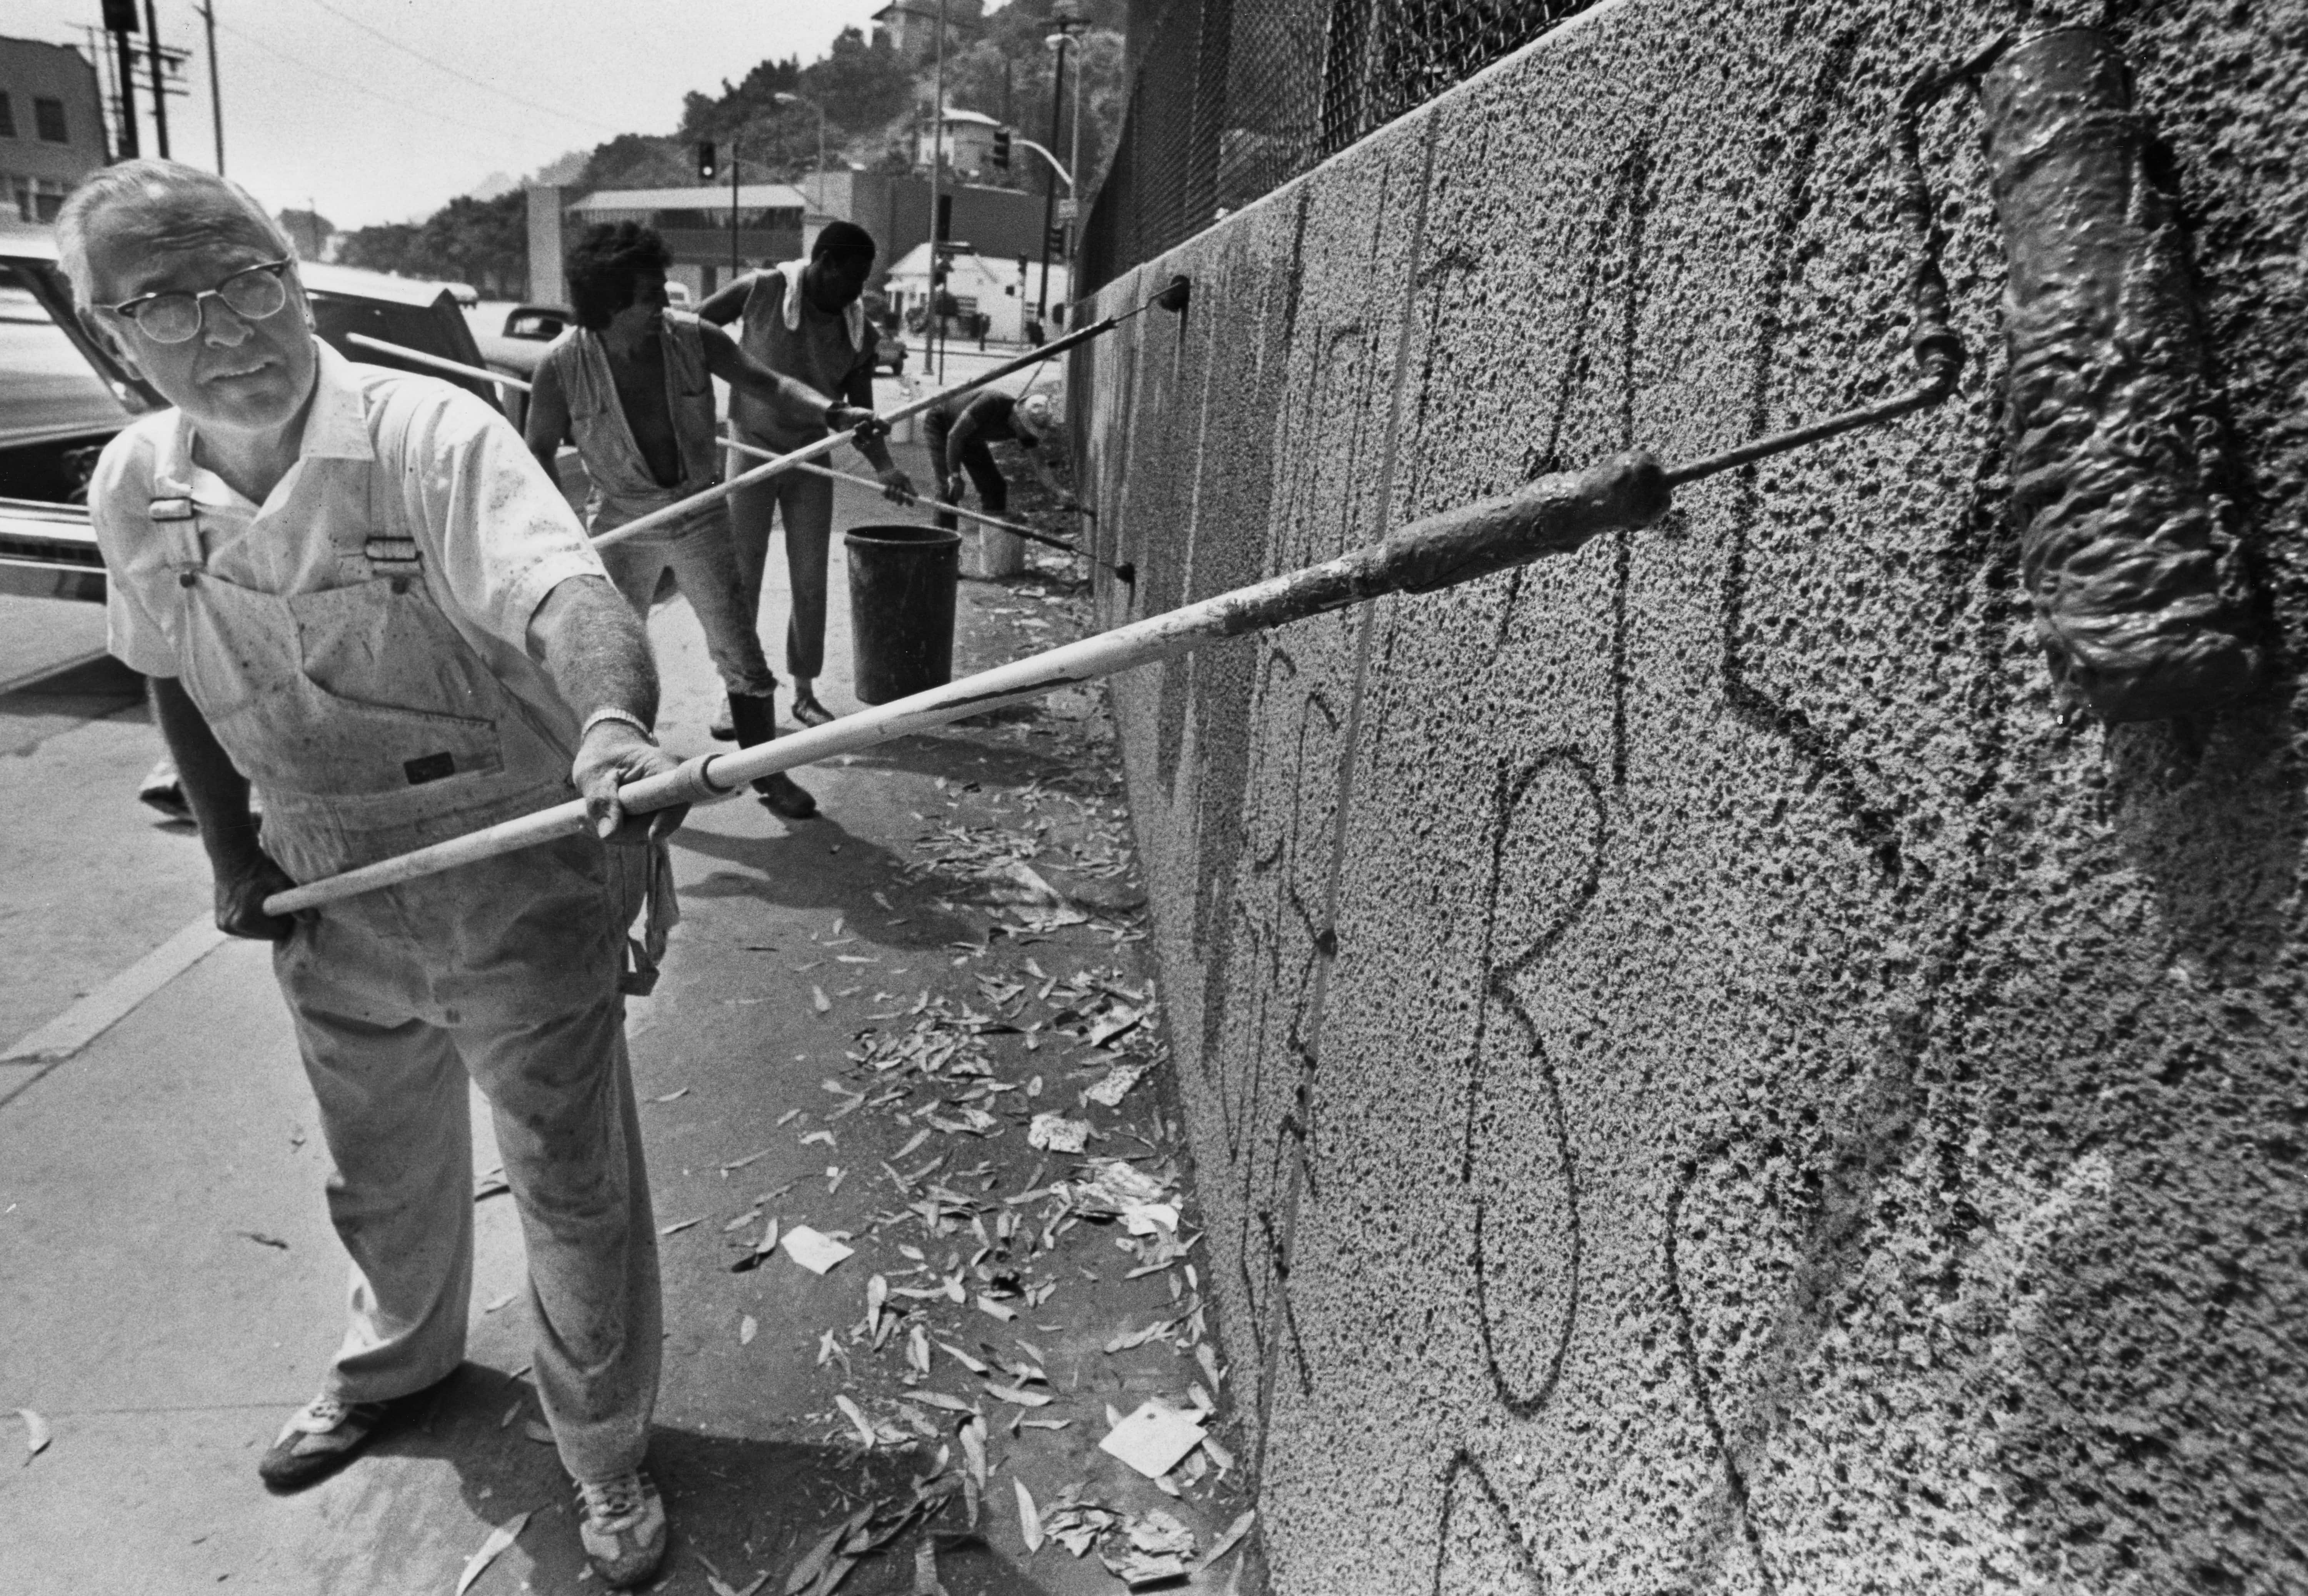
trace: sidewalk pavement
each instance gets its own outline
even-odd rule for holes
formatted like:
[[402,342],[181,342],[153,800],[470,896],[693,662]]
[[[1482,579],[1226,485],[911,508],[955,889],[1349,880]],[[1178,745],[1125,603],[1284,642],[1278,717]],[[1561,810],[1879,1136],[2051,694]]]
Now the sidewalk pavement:
[[[1150,986],[1104,694],[1081,690],[803,773],[825,817],[788,826],[748,800],[694,811],[674,850],[685,912],[660,987],[628,1019],[665,1264],[667,1363],[651,1460],[676,1523],[660,1591],[852,1592],[1111,1592],[1191,1537],[1188,1566],[1213,1550],[1244,1510],[1223,1365],[1201,1311],[1200,1228]],[[345,1267],[321,1203],[326,1165],[264,947],[228,943],[0,1109],[0,1268],[10,1311],[0,1345],[0,1408],[37,1411],[54,1440],[26,1460],[16,1428],[0,1462],[0,1591],[450,1592],[494,1527],[530,1514],[520,1538],[472,1582],[475,1595],[587,1590],[570,1497],[530,1387],[520,1242],[484,1116],[477,1117],[478,1256],[469,1361],[410,1423],[338,1478],[296,1497],[268,1497],[253,1466],[288,1412],[309,1397],[340,1332]],[[1066,640],[1088,622],[1087,599],[1055,557],[1019,582],[963,585],[957,673]],[[718,692],[685,605],[651,617],[666,679],[666,743],[702,749]],[[1115,1422],[1152,1400],[1207,1436],[1158,1482],[1098,1449]],[[850,708],[847,597],[837,548],[825,700]],[[805,1225],[856,1250],[823,1276],[797,1264],[786,1241]],[[1253,1590],[1246,1543],[1174,1588]],[[903,517],[866,492],[842,489],[839,525]],[[763,634],[779,637],[786,603],[776,548]],[[1064,1121],[1053,1148],[1029,1132],[1042,1114]]]

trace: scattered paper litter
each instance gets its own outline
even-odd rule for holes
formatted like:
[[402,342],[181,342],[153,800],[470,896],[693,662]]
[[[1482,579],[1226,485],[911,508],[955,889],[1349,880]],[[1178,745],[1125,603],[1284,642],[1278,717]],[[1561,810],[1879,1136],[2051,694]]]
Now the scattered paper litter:
[[656,1096],[652,1100],[659,1104],[669,1103],[687,1095],[691,1089],[685,1086],[665,1094]]
[[669,1237],[701,1223],[706,1216],[701,1215],[660,1227],[659,1233],[661,1237]]
[[1015,1310],[985,1294],[981,1293],[975,1298],[975,1304],[979,1310],[996,1319],[1006,1323],[1016,1319],[1018,1316]]
[[811,988],[813,1005],[815,1010],[821,1014],[830,1012],[831,1005],[831,1002],[822,986],[814,984]]
[[814,1273],[823,1275],[854,1254],[854,1249],[805,1225],[795,1225],[786,1230],[780,1244],[793,1261]]
[[1037,1506],[1024,1480],[1012,1476],[1023,1541],[1029,1557],[1038,1551],[1045,1539]]
[[1132,1203],[1124,1209],[1122,1214],[1126,1229],[1132,1235],[1152,1235],[1159,1230],[1176,1231],[1180,1219],[1179,1210],[1171,1203]]
[[1071,1120],[1054,1110],[1036,1114],[1029,1126],[1028,1138],[1030,1146],[1056,1152],[1072,1154],[1082,1152],[1093,1128],[1087,1121]]
[[52,1437],[48,1425],[39,1413],[31,1410],[20,1408],[15,1411],[19,1418],[23,1421],[26,1430],[27,1453],[23,1466],[29,1466],[31,1461],[50,1445]]
[[909,1393],[911,1400],[951,1411],[964,1413],[975,1413],[977,1410],[974,1404],[961,1398],[945,1393],[922,1390],[917,1390]]
[[555,1445],[555,1438],[547,1426],[535,1419],[524,1421],[522,1428],[524,1436],[532,1442],[546,1445]]
[[497,1557],[516,1542],[531,1514],[525,1512],[492,1530],[480,1547],[468,1561],[456,1586],[456,1596],[462,1596]]
[[1127,1094],[1151,1068],[1150,1064],[1116,1065],[1102,1080],[1085,1091],[1084,1097],[1108,1108],[1116,1108]]
[[1126,1533],[1131,1546],[1136,1550],[1151,1555],[1175,1554],[1191,1556],[1194,1548],[1195,1539],[1192,1529],[1167,1511],[1155,1508],[1128,1521]]
[[757,1320],[749,1315],[742,1316],[739,1330],[739,1338],[741,1345],[748,1345],[754,1339],[758,1330]]
[[1118,1424],[1099,1442],[1100,1448],[1149,1479],[1159,1480],[1203,1439],[1204,1428],[1193,1413],[1170,1409],[1151,1398]]
[[485,1314],[493,1314],[510,1305],[516,1299],[518,1292],[507,1292],[498,1297],[486,1305],[483,1310]]

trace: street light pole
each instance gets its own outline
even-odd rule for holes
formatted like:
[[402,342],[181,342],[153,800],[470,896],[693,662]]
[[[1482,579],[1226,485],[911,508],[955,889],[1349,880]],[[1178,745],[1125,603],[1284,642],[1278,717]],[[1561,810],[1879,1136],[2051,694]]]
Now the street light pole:
[[738,157],[739,142],[737,133],[733,132],[730,141],[730,168],[731,206],[729,232],[731,282],[735,282],[742,273],[739,247],[739,160]]
[[[1062,29],[1046,39],[1046,44],[1055,50],[1055,63],[1049,142],[1054,147],[1062,136],[1066,56],[1072,35]],[[1053,224],[1056,186],[1055,172],[1046,173],[1046,198],[1042,234],[1040,284],[1037,305],[1037,321],[1046,319],[1050,266],[1050,235]]]

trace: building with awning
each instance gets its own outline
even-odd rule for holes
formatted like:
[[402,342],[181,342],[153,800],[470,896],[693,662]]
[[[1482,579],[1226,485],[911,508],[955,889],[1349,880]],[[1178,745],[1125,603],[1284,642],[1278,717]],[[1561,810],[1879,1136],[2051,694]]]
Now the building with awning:
[[731,224],[732,192],[726,185],[598,191],[565,207],[568,228],[572,235],[592,224],[631,220],[652,227],[662,236],[676,263],[675,276],[698,292],[710,293],[728,270],[734,256],[745,267],[801,255],[810,201],[799,188],[780,182],[737,185],[735,194],[736,217],[734,236]]

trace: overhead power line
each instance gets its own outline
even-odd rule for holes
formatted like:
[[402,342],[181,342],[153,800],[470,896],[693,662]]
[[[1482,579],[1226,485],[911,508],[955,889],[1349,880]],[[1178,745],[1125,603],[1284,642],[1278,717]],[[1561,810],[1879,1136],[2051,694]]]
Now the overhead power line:
[[390,36],[324,0],[311,0],[316,7],[416,60],[460,81],[524,108],[599,130],[605,130],[613,134],[621,131],[597,118],[583,116],[531,100],[431,57]]
[[220,20],[216,25],[221,30],[298,69],[357,91],[409,115],[445,122],[503,139],[517,139],[532,135],[497,126],[490,126],[413,105],[284,51],[269,41]]

